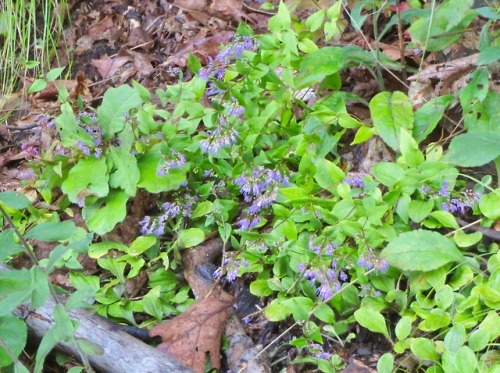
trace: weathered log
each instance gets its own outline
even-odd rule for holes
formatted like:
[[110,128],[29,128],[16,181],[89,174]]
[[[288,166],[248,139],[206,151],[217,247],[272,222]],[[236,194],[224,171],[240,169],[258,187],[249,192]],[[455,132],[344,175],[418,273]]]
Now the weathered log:
[[[78,322],[79,326],[75,334],[75,338],[84,338],[102,347],[104,354],[100,356],[90,354],[88,358],[93,368],[99,371],[109,373],[135,372],[168,373],[194,373],[191,369],[184,366],[166,354],[148,345],[126,333],[103,317],[84,309],[76,309],[68,312],[69,316]],[[22,304],[14,311],[15,315],[25,320],[31,334],[41,339],[54,324],[53,313],[56,302],[50,297],[45,305],[35,310],[31,310],[29,302]],[[60,343],[55,348],[78,358],[79,352],[74,344]],[[10,267],[0,264],[0,271],[11,270]]]

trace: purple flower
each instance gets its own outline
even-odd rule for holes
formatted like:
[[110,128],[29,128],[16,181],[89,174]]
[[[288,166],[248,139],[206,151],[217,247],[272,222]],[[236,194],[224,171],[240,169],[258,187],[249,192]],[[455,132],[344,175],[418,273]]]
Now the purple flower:
[[168,174],[171,169],[182,169],[186,162],[186,158],[184,154],[171,149],[170,154],[168,155],[164,155],[164,159],[160,163],[157,170],[157,175],[160,176]]
[[77,140],[76,146],[77,144],[77,146],[82,152],[88,156],[90,156],[90,151],[89,147],[80,140]]
[[449,185],[449,181],[445,179],[443,182],[441,187],[439,191],[438,190],[438,195],[445,198],[449,197],[449,189],[448,191]]
[[363,172],[359,172],[361,173],[355,174],[354,173],[349,177],[344,177],[343,182],[354,188],[360,188],[362,187],[367,183],[361,179],[367,175]]
[[325,301],[333,296],[333,293],[329,283],[325,282],[317,289],[317,293],[320,298]]

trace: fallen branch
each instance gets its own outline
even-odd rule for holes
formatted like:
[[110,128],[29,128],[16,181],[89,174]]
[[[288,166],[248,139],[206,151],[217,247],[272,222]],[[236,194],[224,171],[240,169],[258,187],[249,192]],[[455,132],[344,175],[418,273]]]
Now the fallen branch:
[[[88,356],[90,363],[96,370],[108,373],[137,372],[164,373],[192,373],[193,371],[174,360],[166,354],[148,345],[126,333],[103,317],[84,309],[77,309],[68,312],[69,316],[78,322],[79,326],[74,337],[86,339],[101,346],[104,351],[102,356],[92,355]],[[35,310],[31,310],[29,302],[21,304],[13,313],[24,320],[28,326],[30,334],[41,339],[54,324],[53,313],[56,302],[50,297],[45,305]],[[76,357],[80,356],[74,345],[60,342],[55,348]],[[0,264],[0,271],[11,270],[8,266]]]

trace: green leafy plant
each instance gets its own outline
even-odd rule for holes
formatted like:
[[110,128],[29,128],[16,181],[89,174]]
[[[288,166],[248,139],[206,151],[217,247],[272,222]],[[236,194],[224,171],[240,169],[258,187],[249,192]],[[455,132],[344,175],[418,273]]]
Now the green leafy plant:
[[[62,211],[77,203],[89,230],[103,236],[127,216],[127,202],[151,194],[156,202],[139,224],[141,234],[129,245],[103,240],[90,244],[88,252],[109,275],[105,281],[73,271],[70,278],[76,289],[72,301],[95,300],[100,314],[136,325],[137,312],[147,315],[142,327],[183,311],[191,302],[189,290],[175,277],[181,250],[196,246],[215,233],[226,243],[221,266],[213,275],[226,282],[245,281],[251,292],[267,305],[244,319],[250,323],[262,313],[270,322],[288,322],[289,347],[295,349],[291,363],[312,363],[324,372],[336,372],[345,364],[332,347],[333,343],[343,346],[355,340],[357,324],[378,336],[389,348],[376,365],[381,373],[404,367],[405,358],[416,358],[420,368],[435,372],[477,371],[493,372],[498,338],[499,245],[485,243],[482,232],[469,233],[458,216],[464,215],[487,227],[500,217],[500,191],[493,188],[491,175],[478,180],[464,173],[459,166],[478,166],[497,158],[494,102],[499,96],[488,89],[486,68],[473,73],[471,82],[456,95],[436,97],[416,110],[406,93],[381,91],[369,100],[342,90],[342,73],[354,66],[367,68],[378,80],[380,67],[401,71],[402,65],[356,46],[317,46],[319,31],[331,40],[342,30],[341,1],[311,15],[303,24],[293,20],[283,2],[269,23],[269,34],[254,35],[246,25],[239,25],[237,36],[204,68],[192,55],[187,64],[195,76],[187,81],[180,73],[179,82],[155,93],[161,104],[153,105],[150,93],[138,83],[108,89],[96,111],[64,102],[55,123],[61,140],[41,155],[34,167],[40,175],[36,185],[46,202],[53,202],[53,191],[59,187],[65,197],[58,202]],[[456,1],[446,1],[430,11],[415,9],[401,18],[407,23],[415,15],[423,16],[410,29],[416,42],[428,40],[422,30],[431,30],[433,49],[453,42],[445,34],[466,27],[476,14],[468,1],[447,16]],[[454,138],[447,153],[442,147],[428,139],[455,98],[459,98],[468,132]],[[354,161],[345,166],[340,155],[356,145],[371,141],[377,136],[386,144],[388,156],[368,165]],[[147,291],[137,296],[126,287],[143,269],[150,272]],[[347,110],[353,101],[366,106],[373,122],[362,122]],[[366,1],[360,1],[351,13],[361,29]],[[483,152],[467,150],[473,144],[481,144]],[[50,240],[69,240],[65,237],[50,236]],[[14,342],[12,352],[20,350]]]

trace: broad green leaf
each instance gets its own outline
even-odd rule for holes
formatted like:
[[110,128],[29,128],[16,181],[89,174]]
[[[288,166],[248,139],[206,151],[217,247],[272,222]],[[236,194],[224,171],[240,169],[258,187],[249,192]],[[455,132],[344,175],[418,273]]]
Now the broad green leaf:
[[134,196],[136,192],[136,188],[140,178],[140,174],[135,156],[133,155],[122,146],[110,147],[110,153],[113,163],[114,171],[110,174],[109,185],[113,188],[121,188],[130,196]]
[[476,131],[467,133],[454,137],[450,144],[449,151],[444,157],[445,160],[463,167],[475,167],[483,165],[496,159],[500,154],[500,132],[496,131]]
[[158,193],[178,189],[182,183],[186,181],[186,175],[185,171],[177,169],[171,169],[168,174],[159,176],[157,173],[158,165],[162,158],[161,151],[161,145],[159,144],[154,146],[138,160],[138,166],[140,173],[140,179],[137,186],[145,189],[151,193]]
[[426,332],[433,331],[449,326],[451,319],[450,315],[444,311],[440,309],[433,309],[425,319],[418,326],[419,329]]
[[332,162],[323,158],[315,161],[316,171],[314,177],[319,186],[325,189],[332,188],[335,184],[339,182],[343,179],[345,175],[343,171],[337,166]]
[[192,214],[191,217],[193,219],[200,217],[205,216],[211,212],[212,212],[213,206],[213,202],[209,201],[204,201],[197,204],[195,209]]
[[73,221],[68,220],[61,222],[47,222],[38,224],[32,228],[25,234],[25,238],[30,239],[36,239],[42,241],[48,242],[57,241],[69,241],[78,229],[75,225]]
[[283,31],[289,30],[291,25],[291,19],[289,11],[287,7],[283,1],[280,1],[277,12],[274,16],[269,19],[268,25],[268,29],[273,33],[279,33]]
[[128,254],[132,256],[136,256],[141,254],[156,244],[157,240],[157,238],[153,236],[139,236],[133,241],[128,249]]
[[382,334],[388,338],[390,338],[387,328],[384,316],[381,313],[374,309],[369,307],[363,307],[354,312],[354,316],[357,322],[364,327],[373,332]]
[[25,269],[20,270],[10,271],[0,271],[0,316],[8,315],[20,304],[30,298],[32,288],[31,277],[31,273]]
[[434,211],[430,213],[430,215],[446,228],[452,228],[457,229],[460,227],[459,226],[454,216],[454,215],[449,212],[439,210],[441,211]]
[[300,70],[300,74],[297,79],[297,84],[298,88],[302,88],[306,86],[310,86],[323,80],[327,76],[337,73],[344,66],[345,52],[341,47],[325,47],[309,54],[302,59],[299,70]]
[[373,173],[376,179],[384,185],[389,186],[393,186],[404,174],[404,170],[398,164],[389,162],[379,162],[374,165],[373,169]]
[[106,254],[110,250],[115,249],[123,252],[127,252],[128,250],[127,246],[121,243],[110,241],[104,241],[102,242],[94,243],[90,245],[88,252],[89,257],[96,259]]
[[28,93],[32,93],[39,92],[46,88],[47,86],[47,81],[44,79],[37,79],[33,81],[28,90]]
[[31,285],[32,289],[31,300],[31,307],[34,309],[41,307],[45,304],[49,296],[50,292],[48,278],[43,272],[39,266],[34,266],[30,269],[31,277]]
[[387,260],[389,264],[402,270],[419,271],[427,272],[454,261],[460,262],[465,259],[454,243],[437,232],[421,230],[416,230],[409,232],[403,233],[389,243],[381,252],[381,257]]
[[84,207],[82,214],[87,224],[88,229],[100,235],[110,232],[115,226],[117,224],[125,219],[126,215],[126,206],[129,196],[124,191],[116,190],[111,190],[106,198],[102,198],[91,204]]
[[274,292],[269,288],[267,280],[263,279],[257,279],[250,284],[250,288],[249,289],[251,293],[259,297],[265,297],[270,295]]
[[500,218],[500,189],[496,189],[491,193],[481,196],[479,203],[479,207],[482,213],[488,218],[492,220],[496,220]]
[[459,349],[466,341],[466,331],[464,325],[455,325],[447,332],[444,339],[444,343],[446,350],[451,352],[456,353]]
[[[7,345],[12,353],[17,357],[18,357],[24,348],[27,340],[27,327],[24,321],[12,315],[0,316],[0,340]],[[8,366],[13,362],[6,351],[0,346],[0,369]]]
[[379,359],[377,363],[377,372],[380,373],[391,373],[393,372],[394,364],[394,356],[390,353],[384,353]]
[[412,131],[414,121],[412,104],[406,95],[398,91],[392,92],[382,92],[373,97],[369,105],[370,110],[373,121],[373,124],[379,135],[384,141],[388,145],[396,152],[400,152],[400,129],[403,128]]
[[182,229],[179,231],[179,235],[176,242],[180,248],[188,248],[196,246],[203,242],[205,239],[205,233],[201,229],[197,228],[190,228],[188,229]]
[[454,300],[455,296],[452,289],[449,285],[445,285],[441,287],[437,291],[434,298],[437,306],[438,307],[442,310],[445,310],[449,308],[452,304]]
[[292,313],[292,309],[284,305],[282,299],[274,299],[265,310],[264,314],[269,321],[277,322],[285,319]]
[[326,12],[324,9],[320,9],[322,10],[317,11],[308,17],[305,23],[311,33],[316,31],[322,26],[324,18],[325,18]]
[[82,205],[85,203],[85,197],[89,195],[94,195],[98,197],[105,197],[109,192],[108,175],[108,171],[104,157],[97,159],[93,157],[88,157],[80,160],[75,166],[71,168],[67,177],[62,184],[62,191],[67,194],[70,201]]
[[466,233],[462,230],[457,230],[453,236],[454,240],[458,247],[464,248],[473,246],[474,245],[478,243],[482,238],[482,232],[476,232],[468,234]]
[[333,325],[335,321],[335,315],[332,309],[328,304],[323,303],[314,308],[313,315],[320,320],[325,322],[328,324]]
[[478,60],[477,64],[480,65],[485,65],[495,63],[499,61],[500,59],[500,46],[498,46],[492,45],[494,46],[489,46],[480,51],[479,59]]
[[439,360],[437,352],[433,342],[429,339],[423,338],[416,338],[411,341],[410,346],[411,351],[419,358],[423,360],[433,361],[434,362],[438,362]]
[[404,316],[400,318],[400,319],[397,323],[395,328],[395,332],[397,339],[401,341],[405,339],[410,335],[412,324],[413,319],[408,316]]
[[427,102],[414,113],[414,125],[412,132],[414,139],[419,143],[425,139],[435,128],[441,119],[445,111],[454,99],[454,95],[446,95],[434,98]]
[[410,132],[403,128],[400,128],[400,148],[403,158],[407,165],[411,167],[415,167],[421,164],[424,160],[424,155],[419,149],[416,141],[411,137]]
[[19,192],[15,191],[7,191],[0,193],[0,202],[1,202],[10,207],[16,209],[23,209],[31,206],[31,201],[23,194]]
[[313,302],[310,298],[306,297],[291,297],[293,298],[286,299],[282,301],[282,304],[290,309],[291,309],[293,317],[295,321],[304,321],[308,320],[309,316],[309,312],[310,312],[313,306]]
[[143,298],[142,304],[145,312],[154,317],[160,322],[164,316],[162,303],[160,298],[161,286],[156,286],[150,290]]
[[5,229],[0,233],[0,262],[2,263],[6,261],[10,257],[14,255],[24,251],[24,247],[16,242],[14,230],[11,228]]
[[77,124],[76,119],[71,106],[67,101],[61,105],[61,114],[57,117],[55,121],[56,127],[59,133],[63,145],[68,148],[76,148],[76,144],[78,140],[87,143],[92,140],[89,135],[82,127]]
[[60,76],[66,67],[67,66],[63,66],[63,67],[54,68],[47,72],[46,77],[48,81],[53,81],[60,77]]
[[471,372],[475,372],[478,364],[477,358],[474,352],[467,346],[462,346],[457,352],[455,359],[455,364],[459,372],[464,372],[468,371]]
[[104,134],[104,139],[112,139],[115,133],[119,132],[124,128],[125,122],[125,114],[128,114],[131,109],[136,109],[141,105],[142,101],[138,91],[127,85],[123,85],[116,88],[110,88],[104,93],[103,100],[97,111],[99,122]]
[[412,200],[408,206],[408,212],[410,219],[415,222],[419,223],[428,216],[434,207],[434,200],[421,201],[423,200]]
[[474,351],[480,351],[487,347],[486,346],[489,342],[489,336],[487,331],[483,329],[479,329],[471,332],[468,338],[468,346]]

